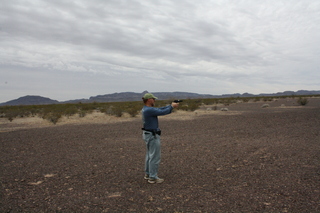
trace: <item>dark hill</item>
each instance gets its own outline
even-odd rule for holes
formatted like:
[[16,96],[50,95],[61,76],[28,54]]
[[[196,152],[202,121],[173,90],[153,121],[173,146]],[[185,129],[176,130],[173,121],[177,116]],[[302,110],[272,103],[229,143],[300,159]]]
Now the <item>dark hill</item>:
[[[140,101],[145,93],[148,93],[148,91],[145,91],[141,93],[128,92],[118,93],[94,96],[89,98],[89,102],[111,102],[132,101]],[[194,93],[182,92],[152,92],[159,100],[178,99],[207,98],[213,98],[216,96],[210,95],[206,95]]]
[[49,98],[38,96],[28,96],[30,95],[22,97],[21,97],[17,99],[12,100],[1,104],[0,105],[38,105],[53,104],[57,104],[60,102],[56,100],[53,100]]

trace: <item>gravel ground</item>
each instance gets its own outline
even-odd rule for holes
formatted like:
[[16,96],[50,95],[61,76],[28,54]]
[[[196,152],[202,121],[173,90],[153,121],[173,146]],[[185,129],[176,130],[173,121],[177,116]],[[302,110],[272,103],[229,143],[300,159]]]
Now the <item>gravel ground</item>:
[[[228,106],[229,111],[221,113],[202,113],[188,120],[168,119],[170,115],[159,119],[162,130],[162,161],[160,167],[159,176],[166,180],[161,184],[148,184],[143,178],[145,147],[141,135],[141,122],[139,118],[128,121],[114,123],[65,125],[39,128],[29,128],[4,132],[0,132],[1,189],[0,200],[0,212],[320,212],[320,99],[312,99],[307,106],[301,107],[287,100],[272,102],[268,108],[261,108],[262,103],[245,103]],[[286,103],[286,107],[279,106]]]

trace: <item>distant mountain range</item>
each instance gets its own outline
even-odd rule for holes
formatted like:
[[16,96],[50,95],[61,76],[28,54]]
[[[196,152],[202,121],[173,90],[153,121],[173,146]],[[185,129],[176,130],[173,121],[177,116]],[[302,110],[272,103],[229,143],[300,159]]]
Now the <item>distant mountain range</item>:
[[[79,99],[60,102],[56,100],[52,100],[52,99],[40,96],[29,96],[31,95],[26,96],[0,104],[0,106],[11,105],[41,105],[50,104],[73,103],[79,103],[108,102],[136,101],[140,101],[143,95],[149,91],[145,91],[141,93],[125,92],[93,96],[88,99]],[[247,97],[270,96],[275,96],[308,95],[320,95],[320,90],[316,91],[300,90],[295,92],[293,91],[287,91],[275,93],[265,94],[264,93],[257,95],[247,93],[239,94],[241,93],[219,95],[199,94],[195,93],[183,92],[153,92],[153,94],[161,100],[176,99],[185,99],[208,98],[217,98],[240,97]]]

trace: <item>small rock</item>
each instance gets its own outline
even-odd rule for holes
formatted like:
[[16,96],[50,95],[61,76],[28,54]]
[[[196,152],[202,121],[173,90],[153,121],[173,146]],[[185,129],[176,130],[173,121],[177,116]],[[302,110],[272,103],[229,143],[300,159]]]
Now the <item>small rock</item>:
[[54,174],[47,174],[43,176],[47,178],[53,177],[56,175]]
[[42,181],[39,181],[35,182],[30,182],[27,184],[32,185],[38,185],[44,182]]

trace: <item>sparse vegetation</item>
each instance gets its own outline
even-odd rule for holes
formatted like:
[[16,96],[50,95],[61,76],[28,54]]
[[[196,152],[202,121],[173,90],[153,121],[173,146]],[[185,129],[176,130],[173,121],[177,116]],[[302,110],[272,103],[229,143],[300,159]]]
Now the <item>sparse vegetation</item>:
[[297,103],[303,106],[307,104],[308,103],[308,99],[306,98],[299,97],[299,100],[298,98]]
[[[128,113],[131,117],[135,117],[139,114],[143,104],[141,101],[133,101],[129,102],[125,102],[89,103],[65,104],[36,105],[10,106],[0,106],[0,118],[6,118],[11,121],[18,117],[31,117],[38,116],[55,124],[59,121],[60,118],[64,116],[69,117],[77,114],[81,117],[84,117],[94,111],[104,113],[111,116],[122,117],[124,113]],[[311,96],[287,96],[265,97],[254,97],[250,98],[244,97],[215,98],[209,99],[184,99],[178,110],[193,111],[197,110],[202,105],[215,105],[222,104],[226,106],[237,103],[253,101],[253,102],[262,101],[271,101],[275,99],[294,98],[298,98],[297,102],[301,105],[306,105],[308,101],[307,97],[319,97],[320,95],[315,95]],[[161,107],[171,103],[172,100],[157,100],[156,107]],[[213,110],[217,110],[217,106],[215,106]]]

